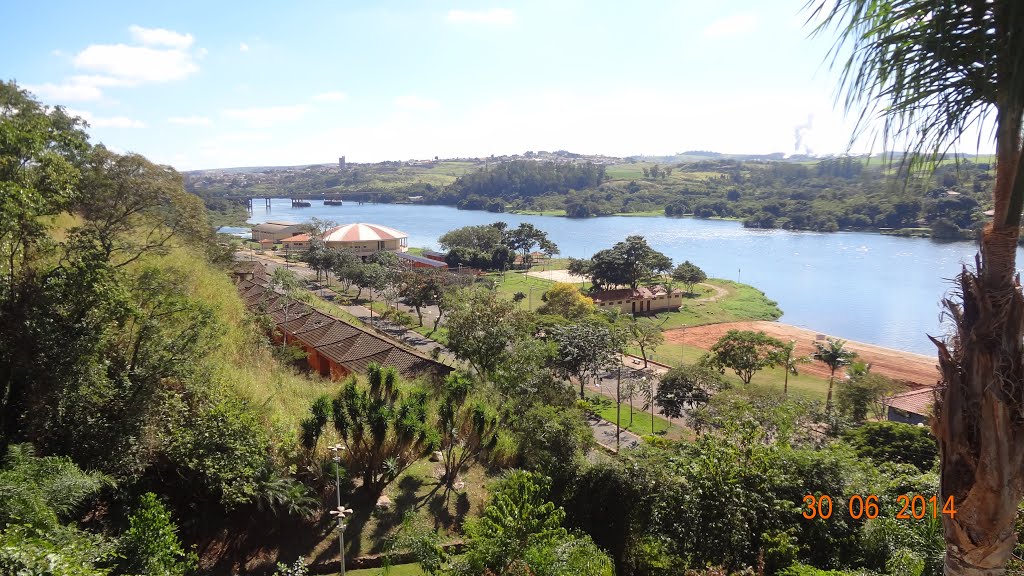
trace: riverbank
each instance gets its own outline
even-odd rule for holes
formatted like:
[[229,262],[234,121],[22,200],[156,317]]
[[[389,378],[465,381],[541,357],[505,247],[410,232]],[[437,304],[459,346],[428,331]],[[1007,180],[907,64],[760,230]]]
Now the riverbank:
[[[808,356],[814,352],[813,341],[824,341],[827,336],[846,340],[847,348],[857,353],[859,361],[871,363],[873,371],[915,387],[934,386],[939,378],[936,357],[908,352],[850,340],[779,322],[769,321],[745,321],[690,327],[665,331],[666,342],[691,346],[707,350],[723,335],[730,330],[743,330],[762,331],[785,342],[792,340],[796,342],[796,355]],[[818,361],[801,365],[800,372],[826,378],[830,375],[827,367]]]

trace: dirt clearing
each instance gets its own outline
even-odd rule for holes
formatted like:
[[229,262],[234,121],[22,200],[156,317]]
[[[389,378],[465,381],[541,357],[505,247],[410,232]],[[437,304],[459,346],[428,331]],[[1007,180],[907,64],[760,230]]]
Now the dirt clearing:
[[[785,342],[796,340],[796,355],[808,356],[814,351],[813,342],[817,340],[824,341],[825,335],[809,330],[777,322],[763,321],[725,323],[684,328],[665,331],[666,342],[686,344],[707,350],[730,329],[760,331]],[[858,360],[870,363],[873,371],[915,387],[934,386],[939,378],[936,358],[853,341],[847,341],[847,348],[858,353]],[[827,378],[829,374],[828,367],[818,361],[800,366],[800,371]]]
[[526,275],[556,282],[573,283],[581,283],[586,281],[587,279],[581,276],[574,275],[565,270],[558,270],[536,271],[529,271]]

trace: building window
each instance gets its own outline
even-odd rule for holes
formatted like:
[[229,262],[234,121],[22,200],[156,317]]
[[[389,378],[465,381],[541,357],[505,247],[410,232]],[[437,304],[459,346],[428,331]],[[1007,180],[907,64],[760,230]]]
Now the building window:
[[382,251],[385,250],[385,242],[383,241],[378,241],[377,245],[377,249],[378,251]]

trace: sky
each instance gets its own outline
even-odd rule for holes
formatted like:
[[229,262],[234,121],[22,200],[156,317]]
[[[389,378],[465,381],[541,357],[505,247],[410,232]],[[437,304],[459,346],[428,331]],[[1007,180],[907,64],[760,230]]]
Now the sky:
[[829,68],[830,37],[811,38],[802,9],[806,0],[666,0],[587,2],[574,0],[510,2],[254,1],[239,3],[188,0],[156,3],[130,2],[20,2],[8,4],[0,28],[0,78],[16,81],[47,105],[62,105],[89,121],[92,139],[120,152],[133,151],[182,170],[224,167],[329,163],[344,155],[352,162],[486,156],[561,149],[584,154],[665,155],[691,150],[711,150],[726,153],[840,153],[846,150],[854,122],[836,104],[836,74]]

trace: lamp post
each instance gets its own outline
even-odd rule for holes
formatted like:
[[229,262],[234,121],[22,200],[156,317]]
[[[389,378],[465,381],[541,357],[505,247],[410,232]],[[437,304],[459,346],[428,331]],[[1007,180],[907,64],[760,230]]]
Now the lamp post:
[[329,449],[333,454],[332,459],[335,464],[334,470],[336,479],[336,486],[337,506],[341,508],[340,491],[340,478],[339,469],[341,461],[341,452],[347,448],[339,443],[338,442],[337,444],[330,446]]
[[330,511],[330,514],[336,516],[338,520],[339,535],[340,571],[341,576],[345,576],[344,543],[344,533],[345,525],[344,521],[347,516],[352,514],[353,510],[339,505],[337,509]]

